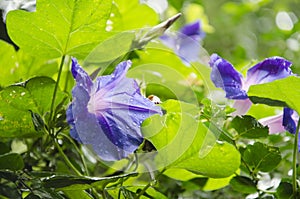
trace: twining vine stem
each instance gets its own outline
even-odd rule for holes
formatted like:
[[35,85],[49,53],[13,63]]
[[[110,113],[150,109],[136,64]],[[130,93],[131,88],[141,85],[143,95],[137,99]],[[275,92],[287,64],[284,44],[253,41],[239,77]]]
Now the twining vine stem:
[[[135,196],[134,199],[138,199],[146,192],[148,188],[152,186],[152,182],[150,182],[138,193],[139,194]],[[157,179],[163,174],[166,169],[163,169],[162,171],[158,173],[155,177],[155,180],[159,180]]]
[[292,178],[293,188],[293,193],[295,197],[297,193],[297,163],[298,147],[298,140],[300,124],[300,120],[299,118],[295,134],[294,146],[293,153],[293,174]]
[[83,176],[80,171],[79,172],[75,166],[74,166],[66,155],[63,151],[59,144],[57,139],[55,139],[53,140],[55,145],[59,152],[62,156],[68,166],[79,176]]

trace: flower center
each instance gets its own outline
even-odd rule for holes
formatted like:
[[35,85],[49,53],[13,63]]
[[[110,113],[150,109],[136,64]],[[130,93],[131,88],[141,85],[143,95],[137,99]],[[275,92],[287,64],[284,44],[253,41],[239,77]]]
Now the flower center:
[[103,99],[103,96],[99,93],[101,92],[97,92],[93,94],[92,94],[89,101],[87,105],[88,112],[95,114],[97,114],[97,112],[102,112],[109,108],[109,103]]

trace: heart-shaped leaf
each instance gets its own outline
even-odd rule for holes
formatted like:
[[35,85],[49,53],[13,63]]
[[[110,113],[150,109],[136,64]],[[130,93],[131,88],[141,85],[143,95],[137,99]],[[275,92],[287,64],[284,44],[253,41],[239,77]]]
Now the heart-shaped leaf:
[[[36,119],[32,117],[32,114],[36,116],[39,115],[38,117],[43,116],[50,110],[51,102],[52,97],[55,86],[55,81],[50,78],[46,77],[36,77],[29,80],[23,84],[14,85],[4,88],[0,93],[0,137],[12,137],[35,136],[41,136],[35,130],[36,126],[34,124]],[[56,105],[61,102],[65,95],[63,92],[58,92],[57,95]]]
[[21,10],[11,11],[7,16],[7,24],[9,36],[20,48],[34,55],[49,58],[54,58],[68,54],[81,58],[85,57],[103,38],[103,34],[105,34],[106,22],[109,17],[112,4],[111,0],[37,0],[37,7],[36,12],[28,12]]
[[262,171],[264,172],[268,172],[272,170],[280,163],[281,159],[281,155],[279,149],[279,148],[271,146],[258,142],[257,142],[252,145],[248,145],[244,151],[243,154],[243,158],[244,160],[253,171],[254,172]]
[[[210,177],[219,178],[227,177],[233,174],[238,168],[240,164],[240,155],[233,145],[216,141],[214,134],[200,122],[198,122],[192,114],[197,112],[197,107],[193,105],[182,103],[174,100],[170,100],[163,103],[162,106],[168,112],[162,117],[155,115],[143,123],[143,133],[148,140],[150,140],[157,150],[157,155],[155,156],[156,166],[159,168],[181,168]],[[196,112],[187,111],[189,110],[192,110]]]
[[234,118],[230,124],[230,127],[234,128],[237,132],[239,136],[246,138],[254,138],[267,137],[268,135],[268,127],[261,124],[253,117],[248,115],[244,115],[246,116],[238,116]]

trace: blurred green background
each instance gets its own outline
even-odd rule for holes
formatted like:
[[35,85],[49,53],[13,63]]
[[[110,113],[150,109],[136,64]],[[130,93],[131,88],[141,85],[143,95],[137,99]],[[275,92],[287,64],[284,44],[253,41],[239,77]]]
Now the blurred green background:
[[299,21],[300,13],[300,2],[296,0],[230,0],[219,0],[215,1],[203,0],[169,0],[169,4],[173,7],[172,9],[183,12],[186,21],[192,21],[198,18],[202,20],[204,31],[208,32],[203,42],[203,46],[207,50],[209,54],[216,52],[226,59],[233,63],[236,67],[240,66],[243,67],[252,60],[261,60],[267,57],[274,56],[281,56],[293,62],[293,72],[300,73],[300,60],[299,56],[300,52],[300,25]]

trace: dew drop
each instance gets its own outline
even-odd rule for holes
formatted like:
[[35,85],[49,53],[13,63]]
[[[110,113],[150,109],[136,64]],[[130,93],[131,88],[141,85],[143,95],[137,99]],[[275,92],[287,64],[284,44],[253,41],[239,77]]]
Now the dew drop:
[[19,95],[23,96],[27,93],[23,92]]

